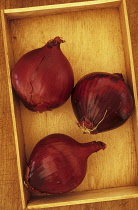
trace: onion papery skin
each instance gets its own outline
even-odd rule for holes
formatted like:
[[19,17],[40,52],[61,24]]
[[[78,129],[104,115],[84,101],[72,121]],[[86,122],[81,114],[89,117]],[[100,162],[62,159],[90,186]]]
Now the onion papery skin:
[[56,133],[47,136],[38,142],[34,148],[30,156],[26,169],[25,178],[25,182],[29,189],[36,192],[42,193],[55,194],[59,194],[63,193],[68,192],[76,188],[83,180],[85,176],[87,167],[87,158],[93,153],[106,148],[106,144],[102,142],[96,142],[96,141],[85,143],[80,143],[75,140],[69,136],[64,134]]
[[94,72],[89,74],[88,74],[83,77],[78,81],[73,90],[71,98],[71,101],[74,113],[78,121],[78,125],[83,131],[83,133],[94,134],[114,129],[124,124],[128,119],[132,113],[134,104],[133,97],[128,87],[124,81],[122,74],[116,73],[114,74],[98,72]]
[[29,110],[41,112],[45,111],[49,111],[53,109],[57,108],[64,104],[69,98],[74,85],[74,76],[72,68],[69,62],[65,56],[62,52],[60,48],[60,44],[64,42],[60,37],[56,37],[52,40],[48,41],[46,45],[41,48],[36,49],[29,52],[22,56],[15,65],[15,66],[12,72],[12,84],[15,91],[23,103]]

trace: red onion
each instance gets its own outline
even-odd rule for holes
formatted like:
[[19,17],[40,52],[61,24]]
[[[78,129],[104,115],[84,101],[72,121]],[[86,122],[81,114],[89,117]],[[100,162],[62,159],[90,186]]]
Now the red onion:
[[76,141],[72,138],[66,135],[56,133],[58,134],[52,134],[44,138],[37,143],[32,152],[26,169],[25,182],[29,189],[33,191],[44,193],[55,194],[64,193],[70,191],[74,189],[82,182],[84,178],[86,173],[87,163],[87,158],[93,153],[105,148],[107,146],[102,142],[98,142],[94,141],[87,143],[80,143]]
[[129,89],[125,83],[122,75],[118,73],[115,74],[96,72],[83,76],[85,77],[81,78],[75,86],[71,97],[72,105],[74,113],[78,121],[78,126],[82,129],[84,133],[96,134],[101,132],[110,130],[118,127],[124,124],[130,116],[132,112],[133,106],[133,97],[130,92]]
[[64,42],[60,37],[56,37],[52,40],[48,41],[44,47],[37,49],[31,51],[22,56],[16,64],[13,70],[12,75],[12,83],[15,90],[18,95],[24,104],[29,110],[36,111],[41,111],[51,110],[60,106],[66,102],[70,95],[74,85],[74,77],[73,72],[71,66],[69,62],[60,49],[60,43]]

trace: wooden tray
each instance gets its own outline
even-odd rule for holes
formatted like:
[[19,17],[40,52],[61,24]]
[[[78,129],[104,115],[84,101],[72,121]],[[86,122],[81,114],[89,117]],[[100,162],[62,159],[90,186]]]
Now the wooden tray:
[[[138,150],[138,139],[137,128],[138,111],[137,93],[130,37],[129,27],[125,0],[105,0],[101,1],[89,1],[55,5],[26,8],[2,10],[2,23],[8,81],[15,142],[20,185],[23,208],[33,209],[34,208],[41,208],[63,206],[105,201],[138,197],[138,182],[137,178],[138,168],[136,150]],[[56,36],[62,37],[67,41],[60,47],[70,62],[73,68],[75,77],[75,83],[84,75],[90,72],[100,71],[114,73],[122,73],[125,80],[133,91],[135,100],[135,109],[129,120],[122,126],[114,130],[100,134],[94,135],[84,135],[80,129],[76,126],[76,120],[71,107],[70,99],[61,107],[51,112],[37,113],[33,113],[25,108],[12,91],[10,72],[19,58],[25,53],[31,50],[42,46],[49,40]],[[83,182],[72,192],[61,195],[57,195],[37,196],[29,192],[24,185],[24,174],[26,163],[34,146],[40,139],[49,134],[58,132],[66,134],[81,142],[86,142],[94,140],[104,141],[107,145],[107,149],[99,152],[90,156],[88,160],[88,168],[86,176]]]

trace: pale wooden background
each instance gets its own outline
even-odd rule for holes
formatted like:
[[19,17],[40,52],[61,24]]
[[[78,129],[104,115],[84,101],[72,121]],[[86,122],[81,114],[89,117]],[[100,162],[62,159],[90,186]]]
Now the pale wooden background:
[[[13,135],[13,131],[11,117],[8,92],[6,75],[5,66],[5,60],[4,55],[3,44],[2,33],[0,33],[0,92],[0,210],[22,210],[20,196],[18,179],[17,172],[16,158],[15,151]],[[122,200],[116,201],[82,205],[56,208],[51,208],[51,210],[75,210],[76,208],[82,210],[106,210],[110,209],[115,210],[134,210],[138,209],[138,199],[131,199],[127,200]],[[136,71],[138,71],[138,11],[138,0],[126,0],[127,2],[128,11],[131,31],[132,43],[134,58]],[[53,4],[69,2],[78,2],[75,0],[69,0],[65,1],[61,0],[0,0],[0,9],[9,8],[13,8],[34,6],[50,4]],[[83,1],[79,0],[77,1]]]

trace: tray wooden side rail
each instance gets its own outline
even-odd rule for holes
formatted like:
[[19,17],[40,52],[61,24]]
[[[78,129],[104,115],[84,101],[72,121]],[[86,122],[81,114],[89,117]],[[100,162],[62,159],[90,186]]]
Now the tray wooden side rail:
[[6,17],[10,19],[14,19],[25,18],[33,17],[47,15],[63,13],[77,11],[81,11],[91,9],[96,9],[112,7],[118,7],[120,3],[120,0],[106,0],[102,1],[94,1],[91,4],[91,1],[89,1],[73,3],[54,5],[43,6],[26,8],[14,9],[8,9],[4,12]]
[[[6,64],[12,118],[17,158],[17,163],[20,185],[21,196],[23,208],[29,209],[55,207],[89,203],[125,199],[138,197],[138,103],[136,81],[131,44],[127,11],[125,0],[108,0],[100,1],[90,1],[43,6],[26,8],[12,9],[6,9],[1,11]],[[60,34],[66,41],[61,48],[69,60],[73,68],[76,82],[84,75],[93,71],[100,71],[112,73],[121,73],[128,84],[134,96],[135,107],[131,117],[124,125],[111,131],[95,135],[83,135],[75,123],[76,120],[71,107],[70,98],[62,107],[47,113],[33,113],[25,108],[12,89],[11,78],[11,72],[15,64],[20,57],[27,52],[33,49],[43,46],[45,42]],[[34,145],[43,137],[54,132],[62,132],[73,137],[76,140],[83,142],[95,140],[104,141],[108,146],[106,150],[93,155],[88,159],[88,168],[86,176],[83,182],[72,192],[61,195],[48,195],[44,196],[29,192],[24,183],[24,174],[27,161]]]

